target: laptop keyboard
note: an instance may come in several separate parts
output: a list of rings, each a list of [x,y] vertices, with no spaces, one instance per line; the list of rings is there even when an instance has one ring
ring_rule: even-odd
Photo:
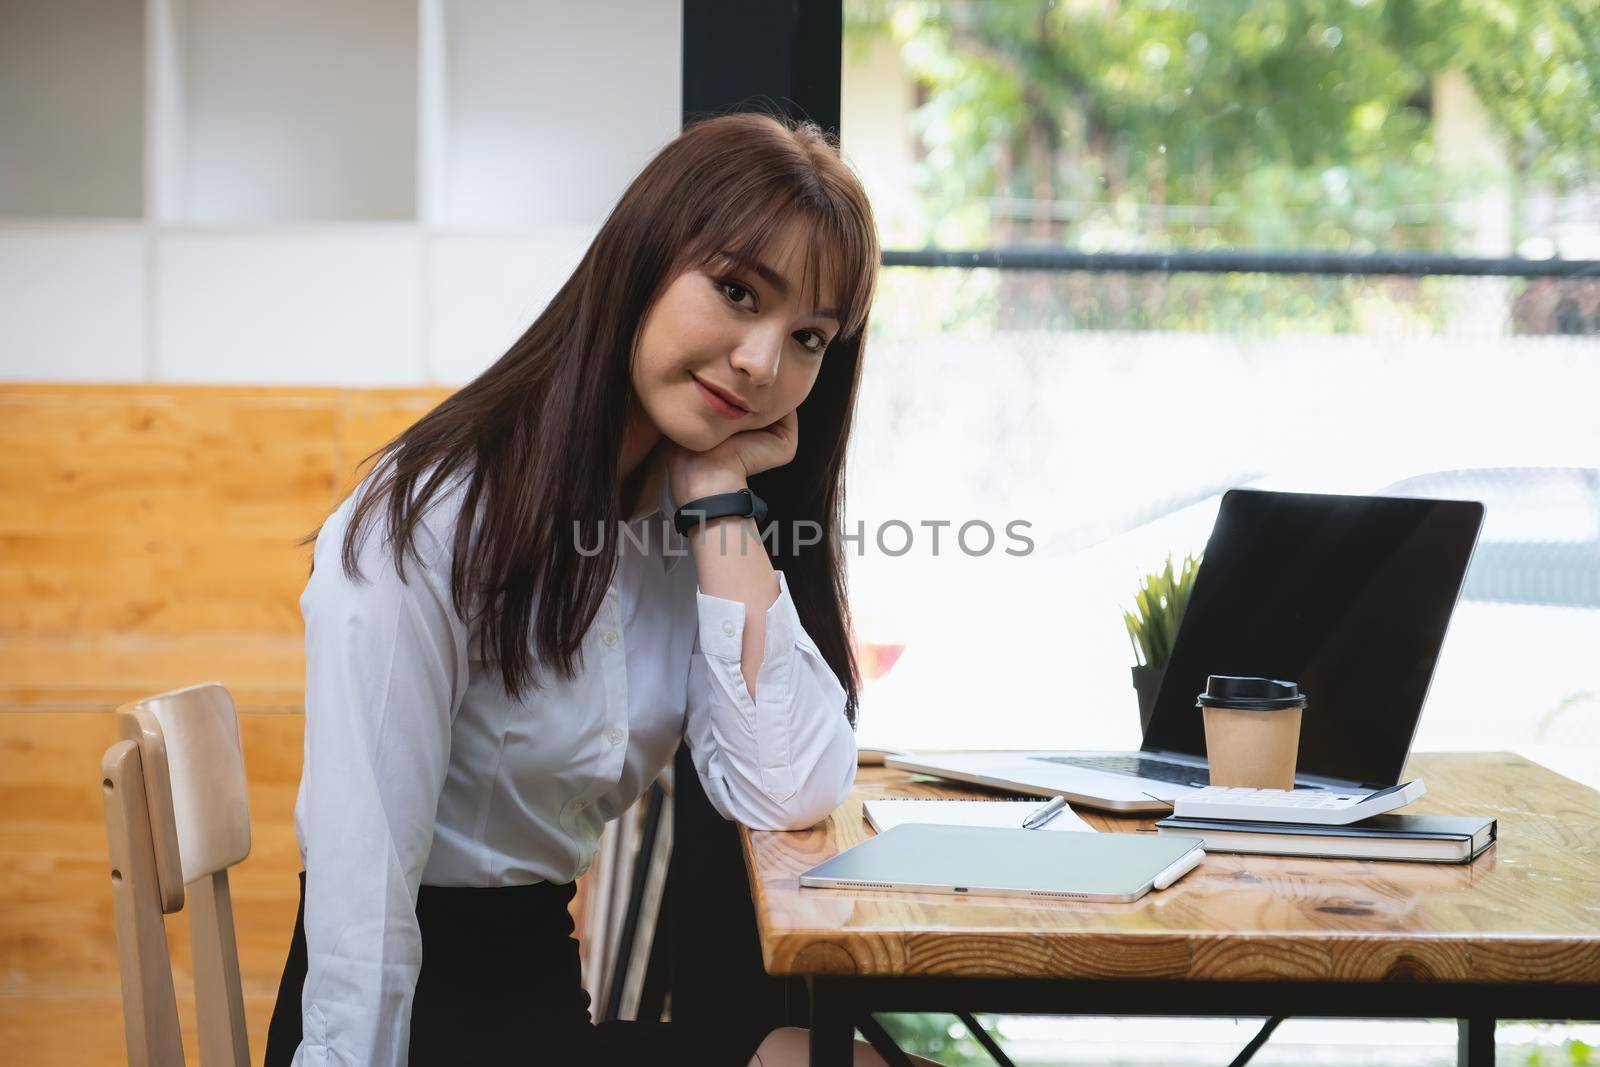
[[[1035,759],[1089,769],[1152,779],[1180,785],[1209,785],[1209,775],[1206,769],[1152,758],[1128,755],[1064,756],[1036,756]]]

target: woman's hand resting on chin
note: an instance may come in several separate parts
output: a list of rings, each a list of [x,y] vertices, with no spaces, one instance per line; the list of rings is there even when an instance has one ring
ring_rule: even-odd
[[[717,446],[705,452],[692,452],[669,440],[663,441],[674,505],[680,508],[689,501],[710,495],[733,492],[746,488],[749,476],[785,465],[795,457],[798,443],[798,420],[796,412],[791,411],[767,427],[738,432]]]

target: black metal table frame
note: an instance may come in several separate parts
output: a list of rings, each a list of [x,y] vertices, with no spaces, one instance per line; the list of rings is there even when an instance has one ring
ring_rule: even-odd
[[[855,1021],[872,1012],[968,1011],[1012,1014],[1229,1017],[1276,1016],[1458,1020],[1458,1064],[1462,1067],[1494,1067],[1495,1023],[1498,1019],[1600,1020],[1600,984],[1389,982],[1365,983],[1304,981],[1242,982],[1169,980],[1157,981],[820,976],[807,979],[811,997],[811,1067],[849,1065]]]

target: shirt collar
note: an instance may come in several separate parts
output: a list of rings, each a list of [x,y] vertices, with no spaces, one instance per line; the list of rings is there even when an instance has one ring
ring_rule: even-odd
[[[689,541],[677,532],[672,522],[675,509],[665,461],[659,454],[653,453],[649,460],[650,466],[639,495],[640,502],[627,520],[630,525],[641,520],[648,520],[647,529],[652,530],[648,544],[657,544],[656,537],[664,537],[664,550],[661,555],[664,574],[670,574],[689,551]]]

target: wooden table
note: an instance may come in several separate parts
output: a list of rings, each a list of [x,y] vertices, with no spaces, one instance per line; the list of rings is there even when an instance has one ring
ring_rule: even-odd
[[[1059,1014],[1264,1015],[1459,1019],[1459,1060],[1474,1067],[1493,1065],[1495,1018],[1600,1019],[1600,794],[1511,753],[1415,755],[1406,775],[1425,778],[1430,793],[1407,811],[1423,814],[1482,814],[1499,820],[1499,843],[1468,866],[1214,854],[1175,886],[1130,904],[959,898],[934,894],[799,888],[799,873],[871,835],[860,806],[870,797],[983,795],[979,791],[882,768],[862,769],[850,798],[826,823],[796,833],[742,832],[765,966],[771,974],[806,976],[812,992],[812,1065],[848,1064],[853,1021],[872,1011],[994,1011]],[[1154,820],[1081,812],[1098,830],[1120,832],[1146,831]]]

